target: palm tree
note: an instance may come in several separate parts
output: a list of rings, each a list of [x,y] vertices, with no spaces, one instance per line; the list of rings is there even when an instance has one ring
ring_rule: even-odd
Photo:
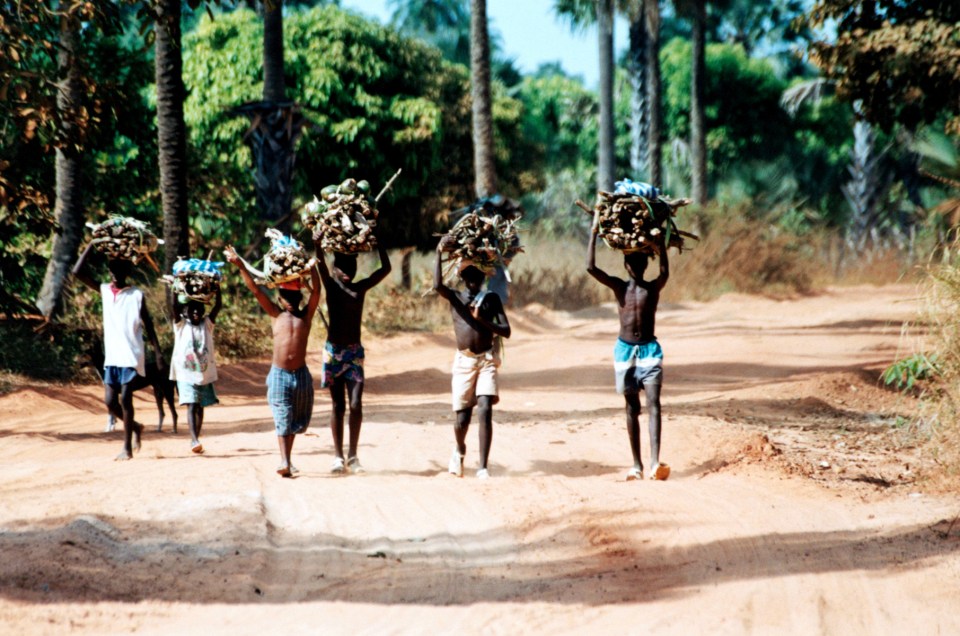
[[[65,12],[60,16],[60,41],[57,61],[59,81],[57,97],[57,108],[61,121],[60,142],[56,150],[55,170],[56,174],[56,193],[55,214],[59,231],[54,238],[51,257],[48,263],[43,282],[36,304],[45,317],[50,318],[60,310],[62,290],[83,236],[84,218],[82,198],[82,187],[81,154],[78,143],[71,142],[71,134],[77,126],[72,121],[81,102],[82,94],[81,67],[78,61],[80,24],[75,12]]]
[[[283,39],[283,0],[263,0],[267,4],[264,8],[263,63],[263,70],[264,82],[263,97],[264,101],[281,102],[285,100],[284,52]]]
[[[598,29],[599,67],[599,102],[600,108],[598,154],[598,167],[597,186],[599,190],[612,190],[615,178],[615,145],[613,99],[614,60],[613,55],[613,28],[614,14],[612,0],[596,0],[595,6]]]
[[[691,7],[693,34],[691,88],[690,92],[692,197],[697,204],[705,204],[708,197],[705,107],[705,81],[706,67],[705,54],[706,16],[706,0],[692,0]]]
[[[470,11],[466,0],[388,0],[388,5],[394,8],[391,18],[392,24],[400,30],[430,42],[439,48],[447,59],[466,65],[470,64]]]
[[[654,186],[663,187],[662,161],[662,139],[663,135],[662,100],[662,86],[659,56],[660,50],[660,29],[661,25],[660,8],[660,0],[643,0],[643,10],[646,33],[645,75],[646,99],[647,142],[648,146],[647,155],[648,179]]]
[[[635,178],[645,178],[652,184],[660,186],[662,179],[662,142],[661,83],[659,59],[660,39],[660,11],[659,0],[628,0],[621,8],[629,20],[629,43],[627,68],[631,91],[631,121],[630,168]]]
[[[482,198],[495,194],[498,188],[493,141],[493,125],[492,116],[490,55],[486,0],[471,0],[471,74],[472,118],[476,196]]]
[[[186,143],[187,132],[184,117],[185,88],[183,83],[181,37],[181,0],[157,0],[155,7],[155,74],[157,89],[158,160],[160,176],[160,189],[163,212],[164,269],[169,272],[178,257],[190,255],[188,205]]]

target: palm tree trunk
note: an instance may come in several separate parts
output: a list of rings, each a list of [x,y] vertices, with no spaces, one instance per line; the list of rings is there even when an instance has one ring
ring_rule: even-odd
[[[57,220],[57,231],[54,237],[51,256],[47,266],[42,286],[36,303],[43,316],[52,318],[62,308],[61,295],[66,279],[83,237],[84,215],[82,200],[82,186],[81,153],[75,144],[66,143],[56,149],[55,171],[56,177],[56,191],[55,216]],[[80,24],[73,16],[62,16],[60,23],[60,47],[58,55],[58,72],[60,83],[57,98],[57,108],[61,117],[63,136],[69,140],[71,131],[76,126],[72,122],[75,108],[79,107],[82,91],[80,66],[76,58],[79,50],[79,38]]]
[[[494,151],[491,88],[490,56],[486,0],[471,0],[471,74],[472,120],[474,153],[475,187],[477,197],[482,198],[495,194],[498,189]]]
[[[630,17],[629,37],[628,70],[631,90],[630,151],[630,168],[634,179],[649,179],[649,121],[647,105],[647,32],[644,8],[644,0],[634,0]]]
[[[598,27],[600,111],[599,118],[598,166],[597,185],[599,190],[609,191],[613,189],[615,177],[615,158],[613,104],[613,82],[614,68],[613,45],[613,13],[612,0],[596,0],[596,11]]]
[[[647,32],[646,39],[646,79],[647,97],[646,101],[648,122],[648,139],[649,147],[648,154],[649,182],[658,187],[663,187],[662,164],[662,86],[659,56],[660,48],[660,7],[659,0],[645,0],[644,5],[645,21]]]
[[[707,179],[706,130],[704,107],[705,103],[705,56],[706,4],[705,0],[695,0],[694,4],[691,97],[690,101],[691,117],[691,149],[692,197],[697,204],[705,204],[708,198]]]
[[[264,68],[264,82],[263,97],[264,101],[284,102],[285,100],[284,54],[282,13],[283,9],[283,0],[272,0],[271,5],[264,9],[264,34],[263,38],[264,52],[263,64]]]
[[[160,188],[163,213],[164,269],[169,272],[177,258],[190,256],[186,148],[187,133],[184,118],[185,87],[183,83],[181,37],[181,0],[161,0],[156,3],[155,75],[157,90],[158,157],[160,177]]]

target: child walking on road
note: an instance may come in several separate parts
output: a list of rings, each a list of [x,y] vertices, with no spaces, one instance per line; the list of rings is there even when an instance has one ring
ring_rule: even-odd
[[[666,245],[661,234],[658,253],[659,275],[654,281],[644,281],[643,274],[648,264],[648,256],[639,252],[624,254],[624,265],[629,277],[627,281],[610,275],[595,265],[595,252],[600,218],[595,215],[588,244],[587,270],[590,275],[613,291],[618,305],[620,327],[619,336],[614,348],[614,366],[617,392],[624,396],[626,404],[626,423],[634,464],[626,477],[628,481],[643,478],[643,466],[640,457],[640,441],[639,418],[641,411],[639,393],[642,389],[646,395],[649,422],[650,452],[650,479],[666,480],[670,473],[669,467],[659,461],[661,430],[660,396],[663,372],[662,365],[663,352],[654,334],[656,313],[660,294],[670,276]]]
[[[204,408],[219,403],[213,384],[217,379],[214,340],[214,323],[222,306],[222,294],[219,286],[216,291],[215,302],[209,315],[205,315],[206,306],[201,301],[190,299],[183,305],[175,295],[174,302],[174,332],[175,342],[171,364],[170,379],[177,381],[180,405],[187,405],[187,415],[191,438],[192,453],[201,454],[205,451],[199,439],[204,419]]]
[[[272,366],[267,378],[267,398],[273,414],[281,458],[277,473],[283,477],[291,477],[297,470],[292,463],[292,448],[296,435],[305,432],[311,420],[314,400],[313,380],[306,363],[306,350],[308,338],[321,293],[319,276],[315,267],[310,268],[312,289],[306,306],[302,306],[301,282],[283,283],[278,290],[278,299],[274,303],[257,284],[248,269],[232,247],[225,249],[227,261],[237,266],[246,285],[254,295],[260,305],[272,318],[273,344]]]
[[[441,258],[442,252],[446,251],[452,239],[448,234],[441,241],[437,249],[434,290],[450,304],[458,350],[455,356],[452,372],[453,409],[456,415],[454,432],[456,443],[449,464],[448,471],[458,477],[463,477],[463,466],[466,449],[466,438],[474,406],[478,406],[480,461],[477,477],[483,479],[489,478],[488,461],[492,440],[492,406],[498,402],[497,371],[500,365],[499,338],[510,338],[511,328],[499,296],[491,292],[480,292],[486,275],[474,265],[464,262],[459,275],[467,289],[458,292],[444,285]]]
[[[124,446],[116,460],[131,460],[134,452],[140,449],[143,426],[134,420],[133,389],[131,382],[138,376],[146,376],[145,350],[143,339],[144,331],[154,350],[159,371],[164,371],[164,362],[152,321],[142,291],[127,281],[133,266],[131,261],[113,258],[107,262],[111,278],[110,282],[99,284],[83,269],[90,250],[95,246],[92,242],[83,252],[72,271],[79,280],[101,295],[104,337],[104,369],[103,380],[105,388],[104,401],[109,411],[114,417],[123,421],[124,429]]]

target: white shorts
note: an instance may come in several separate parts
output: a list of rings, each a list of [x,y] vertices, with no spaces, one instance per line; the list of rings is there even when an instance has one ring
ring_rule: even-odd
[[[477,396],[491,396],[493,405],[498,402],[497,371],[501,362],[499,355],[492,349],[479,355],[469,351],[457,351],[452,368],[452,398],[453,410],[458,411],[474,407],[477,403]]]

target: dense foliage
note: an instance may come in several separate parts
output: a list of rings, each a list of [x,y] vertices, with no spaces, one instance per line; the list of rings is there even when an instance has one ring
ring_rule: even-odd
[[[950,115],[947,128],[960,135],[960,2],[948,0],[818,0],[809,15],[813,25],[836,24],[836,38],[815,42],[811,56],[827,77],[836,81],[839,95],[845,99],[859,102],[863,114],[867,120],[889,130],[898,122],[911,129],[936,121],[944,111]]]

